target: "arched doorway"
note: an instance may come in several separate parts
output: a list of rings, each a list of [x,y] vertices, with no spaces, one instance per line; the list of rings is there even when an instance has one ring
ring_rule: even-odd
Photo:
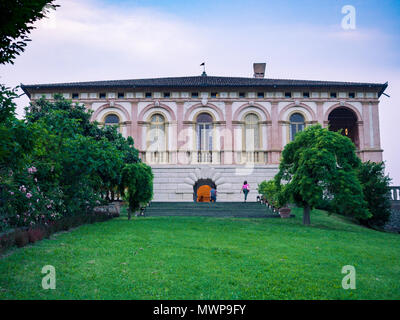
[[[333,110],[328,116],[329,126],[329,130],[338,132],[337,131],[341,130],[341,134],[350,138],[356,146],[358,150],[359,146],[359,141],[357,121],[357,117],[355,113],[351,110],[345,107],[338,107]]]
[[[215,188],[216,190],[216,186],[215,183],[210,179],[199,179],[195,184],[193,187],[194,191],[193,198],[195,202],[210,202],[210,192],[211,188]]]

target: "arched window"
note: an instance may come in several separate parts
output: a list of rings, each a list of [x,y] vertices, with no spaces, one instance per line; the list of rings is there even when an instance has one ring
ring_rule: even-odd
[[[249,151],[254,151],[260,149],[260,138],[259,119],[257,115],[253,113],[252,113],[245,115],[244,122],[245,122],[244,129],[244,148],[242,149]]]
[[[106,116],[104,122],[106,127],[107,126],[117,126],[117,130],[119,131],[119,125],[120,121],[119,117],[115,114],[110,114]]]
[[[148,133],[147,138],[147,150],[152,151],[164,151],[166,150],[166,146],[165,123],[165,118],[160,114],[155,114],[151,117],[150,122],[150,124]]]
[[[105,125],[118,125],[119,123],[119,117],[117,115],[113,114],[110,114],[106,116],[105,121]]]
[[[212,120],[213,120],[211,116],[207,113],[201,113],[197,118],[197,123],[196,127],[197,135],[197,145],[198,151],[212,151],[213,145],[212,129],[213,127]]]
[[[293,141],[297,133],[304,130],[305,125],[304,116],[299,113],[295,113],[290,116],[290,140]]]

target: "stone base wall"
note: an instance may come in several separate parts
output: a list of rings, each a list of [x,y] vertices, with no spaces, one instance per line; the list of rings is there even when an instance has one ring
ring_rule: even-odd
[[[210,179],[217,185],[217,201],[243,201],[243,193],[240,192],[243,183],[246,179],[250,186],[250,192],[248,195],[248,201],[256,201],[258,184],[265,180],[271,180],[278,171],[278,165],[257,165],[251,166],[223,165],[153,165],[152,168],[154,176],[154,196],[153,201],[158,202],[171,201],[186,201],[191,202],[194,198],[194,185],[200,179]]]
[[[386,231],[395,232],[400,232],[400,201],[392,201],[392,205],[391,214],[389,220],[384,227],[384,228]]]

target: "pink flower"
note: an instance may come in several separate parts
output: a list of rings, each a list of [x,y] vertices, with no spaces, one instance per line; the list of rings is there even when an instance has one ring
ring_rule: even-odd
[[[37,169],[33,166],[29,168],[28,167],[28,172],[31,174],[37,172]]]
[[[32,197],[32,194],[28,192],[26,195],[26,196],[28,199]]]
[[[25,193],[26,193],[27,190],[25,186],[23,185],[21,186],[20,186],[19,190]]]
[[[13,195],[14,195],[14,192],[10,191],[10,194]]]

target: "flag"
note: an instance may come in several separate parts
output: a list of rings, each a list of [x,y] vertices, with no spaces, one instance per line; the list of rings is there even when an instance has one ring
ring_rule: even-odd
[[[204,66],[205,64],[205,63],[204,61],[201,65],[200,63],[200,66]]]

